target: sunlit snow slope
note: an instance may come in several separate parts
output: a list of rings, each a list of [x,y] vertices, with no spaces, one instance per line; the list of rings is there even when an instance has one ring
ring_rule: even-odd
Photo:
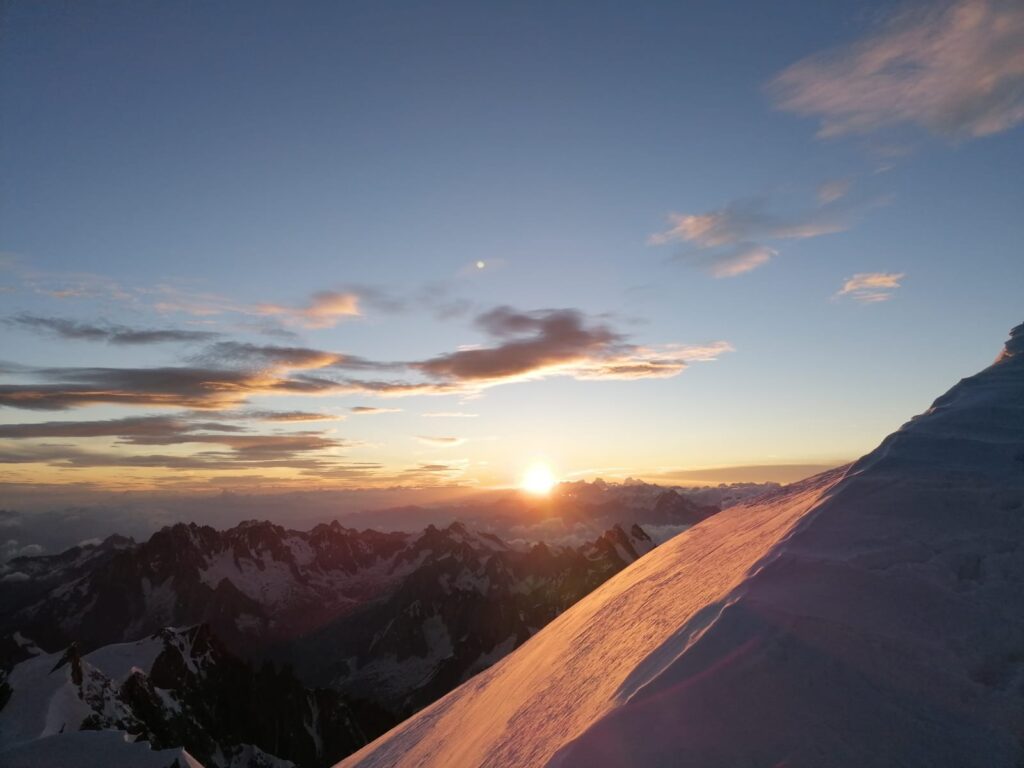
[[[1024,766],[1024,326],[1017,327],[996,364],[959,384],[857,463],[719,514],[659,547],[577,604],[510,656],[352,756],[341,766],[701,766],[915,766],[968,768]]]

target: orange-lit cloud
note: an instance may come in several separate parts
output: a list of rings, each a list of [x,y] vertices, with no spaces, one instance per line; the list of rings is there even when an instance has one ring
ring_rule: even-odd
[[[338,414],[302,411],[244,411],[238,414],[230,414],[236,418],[245,418],[263,421],[276,422],[302,422],[335,421],[343,420],[347,417]]]
[[[860,302],[867,303],[875,303],[890,300],[901,284],[901,280],[905,277],[904,273],[859,273],[846,280],[840,290],[836,293],[836,297],[846,296]]]
[[[498,342],[491,346],[475,346],[413,364],[415,368],[436,379],[468,386],[486,387],[502,383],[559,375],[583,379],[621,379],[662,378],[678,374],[685,368],[689,359],[707,359],[708,347],[667,346],[658,348],[643,347],[628,343],[625,336],[602,323],[592,321],[578,311],[569,309],[523,312],[507,307],[500,307],[478,316],[477,325]],[[732,349],[725,341],[713,344],[714,355]]]
[[[778,251],[769,247],[755,243],[741,243],[734,248],[716,253],[704,260],[704,267],[713,277],[733,277],[755,269],[778,255]]]
[[[722,208],[702,214],[670,214],[668,218],[671,225],[668,230],[652,235],[649,239],[650,244],[661,245],[673,242],[688,242],[702,248],[711,248],[734,245],[756,238],[787,239],[804,239],[842,231],[848,227],[848,223],[838,210],[832,209],[816,209],[803,214],[785,217],[768,212],[763,198],[735,201]]]
[[[417,435],[415,439],[426,445],[437,447],[452,447],[460,445],[466,442],[464,438],[449,436],[439,436]]]
[[[906,123],[919,125],[934,133],[955,138],[980,137],[1005,131],[1024,121],[1024,4],[1017,0],[957,0],[905,11],[893,17],[876,34],[844,47],[811,56],[784,70],[768,88],[780,108],[821,119],[820,137],[872,132],[882,127]]]
[[[693,250],[681,253],[677,258],[694,264],[715,277],[734,277],[762,266],[779,254],[778,250],[763,244],[763,240],[802,240],[845,231],[850,225],[853,207],[833,205],[843,196],[839,195],[827,203],[803,212],[784,216],[769,211],[766,200],[759,198],[734,201],[719,209],[700,214],[669,214],[669,228],[648,237],[648,243],[656,246],[678,243],[689,245]]]
[[[705,346],[641,346],[629,342],[624,334],[573,309],[521,311],[501,306],[476,317],[475,325],[494,341],[491,345],[476,345],[422,360],[402,362],[378,362],[346,354],[303,347],[217,341],[190,357],[193,365],[146,368],[68,367],[37,368],[9,365],[1,373],[23,383],[0,383],[0,406],[37,410],[61,410],[99,404],[172,407],[223,411],[245,405],[252,396],[317,396],[361,393],[381,397],[475,393],[497,385],[555,376],[589,379],[665,378],[680,373],[690,360],[711,359],[732,348],[724,341]],[[394,371],[393,379],[363,378],[357,373]],[[358,406],[351,413],[382,413],[383,409]]]
[[[268,303],[256,305],[256,312],[260,314],[284,317],[308,328],[326,328],[335,325],[340,319],[360,316],[360,296],[352,291],[322,291],[313,295],[308,303],[303,306],[295,307]]]
[[[375,415],[393,413],[398,413],[402,411],[402,409],[370,406],[354,406],[350,408],[351,413],[358,415]]]

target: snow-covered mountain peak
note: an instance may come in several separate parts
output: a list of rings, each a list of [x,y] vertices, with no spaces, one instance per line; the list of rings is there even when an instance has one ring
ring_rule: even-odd
[[[517,651],[340,764],[347,768],[506,765],[566,768],[771,765],[879,768],[892,765],[958,768],[1012,768],[1024,764],[1024,730],[1024,368],[1019,327],[998,363],[961,382],[858,462],[725,510],[658,547],[565,612]]]
[[[1015,357],[1019,365],[1024,357],[1024,322],[1011,330],[1009,339],[1007,341],[1002,352],[996,362],[1002,362]]]

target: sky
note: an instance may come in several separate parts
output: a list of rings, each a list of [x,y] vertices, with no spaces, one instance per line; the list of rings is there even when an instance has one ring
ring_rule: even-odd
[[[921,4],[882,2],[335,2],[12,2],[0,9],[0,477],[8,500],[58,488],[89,493],[515,485],[530,465],[544,461],[560,479],[635,477],[661,482],[791,479],[859,457],[958,380],[992,362],[1010,328],[1024,320],[1024,6],[1014,0],[961,0]]]

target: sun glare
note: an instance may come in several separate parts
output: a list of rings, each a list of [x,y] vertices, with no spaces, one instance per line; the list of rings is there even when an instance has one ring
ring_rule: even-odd
[[[521,484],[521,488],[526,492],[537,495],[547,495],[558,481],[549,467],[545,464],[541,463],[537,463],[528,468],[523,477]]]

